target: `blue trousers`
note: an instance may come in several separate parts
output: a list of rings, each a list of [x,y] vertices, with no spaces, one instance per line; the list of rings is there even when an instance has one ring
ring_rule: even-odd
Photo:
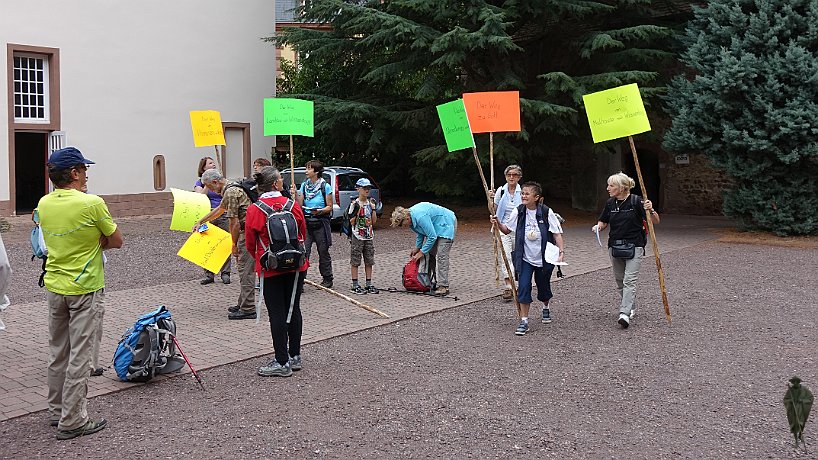
[[[523,260],[521,270],[518,276],[518,302],[528,304],[532,303],[532,275],[537,286],[538,292],[537,299],[543,302],[546,302],[553,297],[550,284],[550,280],[555,265],[546,263],[543,267],[536,267]]]

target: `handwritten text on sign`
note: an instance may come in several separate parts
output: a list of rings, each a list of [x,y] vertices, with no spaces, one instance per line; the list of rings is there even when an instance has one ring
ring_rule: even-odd
[[[494,91],[492,92],[464,93],[463,98],[471,127],[472,133],[501,132],[516,132],[521,130],[519,91]]]
[[[462,98],[454,101],[436,106],[447,147],[449,152],[466,148],[474,147],[474,141]]]
[[[211,224],[205,232],[193,232],[177,254],[181,257],[213,273],[218,273],[225,262],[231,256],[232,250],[232,238],[229,233]]]
[[[287,98],[265,98],[263,102],[264,130],[264,136],[281,135],[301,135],[310,137],[314,137],[314,105],[313,101]]]
[[[219,145],[226,145],[220,114],[218,111],[206,110],[208,111],[190,111],[190,118],[195,147],[201,147]]]
[[[175,230],[189,232],[195,224],[211,210],[210,201],[205,194],[171,188],[174,204],[170,230]]]
[[[652,130],[651,129],[637,84],[630,84],[595,93],[584,95],[583,99],[594,143],[630,136]]]

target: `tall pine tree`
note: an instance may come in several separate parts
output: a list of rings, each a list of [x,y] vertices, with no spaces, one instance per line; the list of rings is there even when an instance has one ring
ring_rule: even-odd
[[[814,0],[711,0],[706,8],[696,10],[686,34],[688,48],[682,59],[692,70],[690,78],[679,77],[670,85],[668,102],[673,125],[665,136],[665,148],[681,152],[699,151],[707,155],[716,167],[724,170],[734,181],[734,187],[725,193],[723,209],[726,215],[738,218],[746,227],[763,229],[782,234],[814,234],[818,231],[818,139],[818,2]]]
[[[545,153],[581,138],[589,145],[589,133],[582,115],[582,94],[626,83],[638,82],[647,96],[657,93],[658,70],[673,56],[665,50],[672,30],[656,22],[648,0],[370,0],[311,0],[299,12],[302,22],[330,24],[330,29],[294,28],[271,40],[294,47],[300,55],[299,72],[311,76],[290,89],[297,96],[316,100],[316,139],[300,151],[334,161],[363,165],[385,176],[384,185],[398,185],[404,193],[413,182],[418,188],[448,196],[479,196],[479,182],[468,152],[450,154],[446,151],[434,106],[459,97],[465,91],[520,90],[524,120],[522,132],[495,136],[495,156],[498,162],[544,161]],[[478,136],[478,146],[482,158],[487,157],[487,135]]]

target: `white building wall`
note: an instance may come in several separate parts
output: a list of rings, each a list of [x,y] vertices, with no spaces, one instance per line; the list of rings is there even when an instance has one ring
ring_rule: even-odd
[[[142,0],[138,2],[121,2],[106,0],[39,0],[15,3],[15,8],[4,8],[0,18],[0,42],[5,53],[7,43],[58,48],[60,56],[62,130],[66,132],[67,144],[78,147],[89,158],[97,162],[89,174],[89,190],[98,195],[154,192],[152,159],[160,153],[166,158],[167,187],[190,189],[195,180],[198,161],[202,156],[213,156],[214,148],[194,148],[188,112],[192,110],[216,110],[221,112],[223,122],[251,123],[252,157],[268,154],[273,144],[273,137],[262,137],[262,98],[275,96],[275,47],[260,40],[274,33],[274,0]],[[7,97],[7,73],[4,68],[0,76],[0,184],[7,183],[9,176],[9,153]],[[9,186],[0,185],[0,201],[9,200]]]

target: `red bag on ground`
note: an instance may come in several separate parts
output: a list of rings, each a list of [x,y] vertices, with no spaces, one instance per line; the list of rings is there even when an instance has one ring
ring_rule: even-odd
[[[404,266],[402,279],[404,288],[408,291],[423,292],[430,292],[433,288],[430,276],[426,272],[426,264],[413,258]],[[422,268],[424,272],[420,272]]]

